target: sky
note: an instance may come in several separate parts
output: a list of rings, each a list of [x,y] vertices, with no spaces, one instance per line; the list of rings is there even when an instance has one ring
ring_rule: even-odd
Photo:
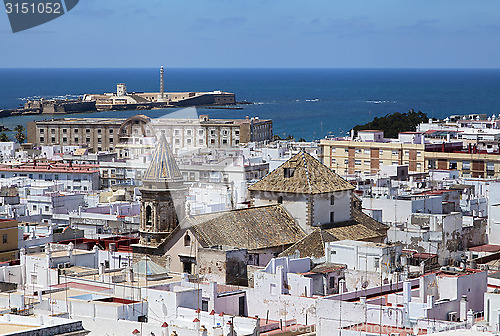
[[[500,68],[500,0],[467,1],[463,0],[306,0],[141,0],[80,0],[79,4],[70,12],[50,22],[23,32],[12,34],[6,12],[0,12],[0,67],[7,68],[102,68],[151,68],[163,65],[173,68]]]

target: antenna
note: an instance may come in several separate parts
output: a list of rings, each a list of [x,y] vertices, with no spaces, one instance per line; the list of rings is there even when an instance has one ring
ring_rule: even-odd
[[[161,98],[163,101],[164,97],[164,68],[165,67],[161,66],[160,71],[160,90]]]

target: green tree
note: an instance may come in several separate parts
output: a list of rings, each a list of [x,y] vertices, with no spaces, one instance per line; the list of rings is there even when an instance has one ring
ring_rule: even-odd
[[[0,142],[9,142],[10,140],[8,136],[6,135],[8,134],[2,133],[0,135]]]
[[[398,133],[406,131],[415,131],[417,126],[421,123],[428,121],[428,116],[420,111],[416,113],[413,109],[406,113],[395,112],[397,113],[388,114],[383,117],[375,117],[372,121],[362,125],[358,125],[354,127],[354,131],[365,130],[383,130],[386,138],[397,138]]]
[[[15,133],[16,132],[15,136],[14,136],[18,143],[21,144],[25,142],[26,140],[26,136],[24,132],[24,126],[19,124],[14,129]]]

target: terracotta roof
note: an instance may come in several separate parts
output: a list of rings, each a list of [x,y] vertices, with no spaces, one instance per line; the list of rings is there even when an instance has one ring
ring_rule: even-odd
[[[287,256],[294,255],[298,252],[300,257],[305,257],[320,258],[325,256],[325,243],[342,240],[366,240],[371,241],[375,239],[380,239],[385,237],[388,227],[365,214],[359,209],[353,207],[351,212],[353,220],[339,223],[331,224],[330,228],[318,228],[280,254],[280,256]]]
[[[228,246],[253,250],[292,244],[305,237],[305,233],[290,215],[280,204],[274,205],[250,208],[186,217],[181,225],[185,227],[189,227],[200,243],[203,247],[222,246]]]
[[[327,193],[338,191],[351,190],[355,187],[309,154],[305,152],[300,152],[288,160],[276,169],[259,181],[249,187],[249,191],[262,191],[313,194]]]
[[[171,151],[170,147],[163,133],[160,137],[159,142],[154,152],[150,163],[143,177],[143,182],[182,182],[183,178]]]
[[[356,207],[353,206],[351,210],[351,215],[353,220],[359,223],[360,223],[367,228],[371,230],[376,231],[380,233],[386,233],[388,229],[388,226],[376,220],[370,216],[366,214],[360,209]]]
[[[496,252],[500,251],[500,245],[488,244],[484,245],[483,245],[471,247],[470,246],[469,251],[480,252]]]
[[[311,274],[327,274],[331,272],[337,271],[337,270],[346,268],[346,265],[333,263],[326,262],[321,264],[320,264],[311,269],[308,273]]]

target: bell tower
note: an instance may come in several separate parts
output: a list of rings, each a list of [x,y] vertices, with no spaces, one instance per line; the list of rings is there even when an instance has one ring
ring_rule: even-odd
[[[177,227],[184,216],[185,212],[185,189],[182,176],[174,158],[168,143],[163,133],[160,138],[149,165],[142,179],[143,182],[141,205],[140,238],[139,244],[154,247],[159,245],[163,239]]]

